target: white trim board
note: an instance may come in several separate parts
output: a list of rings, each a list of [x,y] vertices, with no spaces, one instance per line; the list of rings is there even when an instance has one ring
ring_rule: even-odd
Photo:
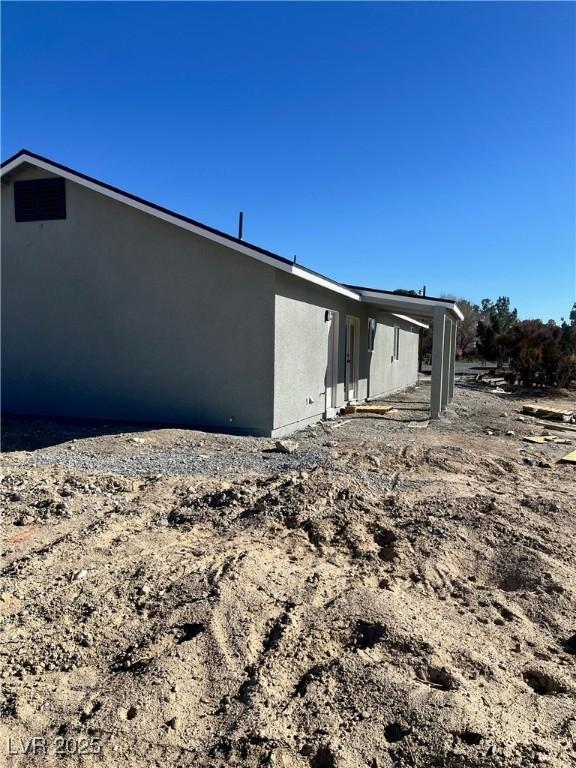
[[[394,313],[391,313],[393,317],[395,317],[409,324],[418,326],[424,329],[428,329],[429,325],[415,319],[406,315]]]

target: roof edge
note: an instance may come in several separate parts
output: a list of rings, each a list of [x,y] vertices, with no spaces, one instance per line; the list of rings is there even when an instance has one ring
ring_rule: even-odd
[[[350,285],[351,284],[345,284],[349,289],[357,291],[364,291],[374,293],[380,293],[400,298],[410,298],[427,301],[440,302],[451,304],[455,304],[453,299],[437,297],[427,295],[423,296],[421,295],[413,296],[400,293],[391,290],[379,289],[371,287]]]
[[[200,235],[245,254],[295,276],[358,301],[360,297],[356,291],[328,277],[273,252],[224,232],[179,213],[132,194],[112,185],[87,175],[26,149],[23,149],[0,164],[1,176],[11,172],[24,163],[28,162],[47,171],[56,173],[112,198]]]
[[[396,293],[392,291],[387,291],[368,288],[353,287],[359,292],[362,299],[368,302],[386,301],[387,300],[391,303],[395,302],[399,305],[405,305],[403,306],[389,307],[389,309],[410,309],[411,304],[413,309],[419,306],[424,312],[425,307],[428,312],[435,307],[445,308],[447,311],[451,311],[461,322],[464,318],[463,314],[456,302],[451,299],[440,298],[428,296],[413,296]]]

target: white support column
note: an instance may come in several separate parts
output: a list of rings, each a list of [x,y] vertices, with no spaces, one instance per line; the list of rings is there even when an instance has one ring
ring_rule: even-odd
[[[446,338],[446,315],[445,310],[441,307],[434,307],[433,328],[432,366],[431,383],[431,419],[439,419],[442,408],[442,393],[443,371],[444,349]]]
[[[444,413],[447,407],[449,394],[450,364],[451,349],[452,323],[451,319],[445,314],[445,333],[442,366],[441,408],[441,412]]]
[[[453,320],[451,322],[451,332],[450,355],[450,368],[448,388],[448,401],[449,403],[453,401],[455,380],[455,361],[456,353],[457,331],[457,321]]]

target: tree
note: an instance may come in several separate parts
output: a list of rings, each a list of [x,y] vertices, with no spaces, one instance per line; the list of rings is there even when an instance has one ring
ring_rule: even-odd
[[[563,324],[559,327],[553,320],[545,323],[540,320],[527,320],[513,325],[502,339],[502,344],[507,348],[510,358],[510,369],[523,386],[539,386],[556,388],[569,386],[576,378],[576,325]]]
[[[576,302],[572,308],[569,315],[570,323],[567,323],[562,317],[561,328],[560,348],[566,353],[576,353]]]
[[[456,297],[450,294],[442,294],[440,298],[449,299],[458,304],[464,317],[463,321],[458,321],[457,331],[456,354],[463,357],[468,357],[474,355],[476,348],[476,333],[480,310],[479,306],[466,299]],[[422,332],[421,337],[421,350],[423,357],[428,355],[432,352],[433,337],[433,333],[432,329],[427,329]]]
[[[457,346],[461,356],[466,357],[470,356],[475,352],[477,344],[477,328],[480,315],[478,306],[465,299],[459,299],[457,303],[465,318],[458,324],[457,331]]]
[[[441,297],[449,299],[457,303],[463,315],[464,319],[458,322],[456,348],[457,346],[457,354],[463,357],[469,357],[476,351],[477,328],[480,317],[480,309],[477,305],[466,299],[444,294]]]
[[[502,365],[508,355],[507,345],[504,340],[507,333],[518,324],[518,315],[516,309],[510,310],[510,298],[501,295],[494,304],[490,299],[482,299],[480,310],[480,319],[477,326],[477,334],[478,338],[477,347],[479,354],[486,360],[496,361],[498,367]]]

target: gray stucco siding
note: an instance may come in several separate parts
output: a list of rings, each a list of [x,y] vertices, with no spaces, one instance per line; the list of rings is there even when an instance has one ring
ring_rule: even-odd
[[[326,309],[339,313],[337,408],[345,404],[346,318],[347,314],[360,320],[358,400],[382,396],[416,384],[418,360],[418,332],[406,324],[376,309],[334,293],[322,287],[303,282],[290,275],[277,272],[276,279],[274,392],[274,435],[288,434],[296,429],[319,420],[325,414],[329,324],[326,320]],[[368,320],[371,316],[377,320],[374,352],[368,352]],[[392,360],[393,352],[394,324],[400,328],[400,352],[398,360]]]
[[[368,313],[362,304],[321,287],[308,283],[288,274],[277,272],[276,277],[274,397],[274,434],[283,434],[322,418],[325,412],[329,337],[329,324],[326,320],[326,310],[338,312],[339,318],[337,392],[336,399],[338,407],[345,403],[345,323],[347,314],[360,318],[359,399],[365,399],[367,392],[367,359],[363,352],[367,347],[367,323]]]
[[[2,186],[2,391],[4,411],[171,423],[262,435],[283,435],[321,419],[325,413],[330,321],[326,321],[326,309],[338,314],[336,408],[346,403],[346,316],[359,318],[359,358],[357,400],[382,396],[414,384],[417,376],[418,332],[378,309],[265,264],[73,182],[66,181],[67,216],[65,220],[15,223],[12,180],[53,175],[24,165]],[[378,319],[374,351],[368,351],[368,317]],[[394,324],[400,327],[400,357],[393,361]]]
[[[15,223],[12,184],[2,187],[2,284],[3,406],[6,411],[169,422],[270,434],[273,416],[274,269],[238,253],[71,182],[66,181],[67,220]],[[38,178],[51,175],[31,167],[16,174],[15,178]]]
[[[368,398],[372,399],[396,392],[416,384],[418,372],[418,356],[419,334],[417,330],[412,330],[409,325],[385,313],[379,313],[373,316],[377,321],[374,350],[370,357],[370,370]],[[394,326],[399,328],[399,353],[398,360],[394,358]]]

